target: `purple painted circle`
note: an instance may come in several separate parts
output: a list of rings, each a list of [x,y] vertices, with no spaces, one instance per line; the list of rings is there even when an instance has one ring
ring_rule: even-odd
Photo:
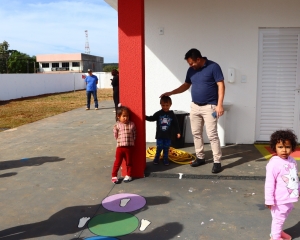
[[[126,193],[122,193],[120,194],[116,194],[108,197],[103,200],[102,203],[103,207],[108,210],[116,212],[130,212],[135,211],[145,206],[146,202],[145,198],[139,195],[135,194]],[[127,200],[130,199],[129,201]],[[125,202],[128,201],[127,203]]]

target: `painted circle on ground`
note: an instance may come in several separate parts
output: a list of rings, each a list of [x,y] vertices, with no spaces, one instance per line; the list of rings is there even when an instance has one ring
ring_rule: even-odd
[[[113,238],[104,236],[95,236],[91,237],[85,238],[85,240],[119,240],[117,238]]]
[[[145,198],[141,196],[136,194],[125,193],[122,193],[118,194],[112,195],[104,199],[102,202],[103,207],[108,210],[116,212],[130,212],[135,211],[145,206],[146,202]]]
[[[126,235],[136,230],[139,224],[139,220],[134,216],[130,214],[126,213],[108,212],[110,213],[106,213],[98,215],[91,219],[88,223],[88,227],[90,231],[96,235],[110,237],[114,237]]]

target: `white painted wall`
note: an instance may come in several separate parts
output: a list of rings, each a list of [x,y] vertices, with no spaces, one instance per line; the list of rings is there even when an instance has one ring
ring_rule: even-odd
[[[299,27],[300,19],[300,1],[295,0],[284,1],[280,0],[255,0],[251,1],[241,0],[213,0],[209,1],[201,0],[145,0],[145,41],[146,47],[145,51],[146,79],[146,114],[151,115],[160,108],[159,97],[162,93],[173,90],[184,82],[188,65],[184,59],[185,53],[191,48],[198,48],[204,56],[220,64],[224,74],[226,88],[225,101],[233,104],[226,117],[225,138],[227,143],[249,144],[255,142],[255,128],[258,50],[258,28],[273,27]],[[189,112],[191,99],[190,91],[181,94],[171,96],[173,101],[172,110],[183,110]],[[146,142],[155,142],[155,123],[146,122]],[[233,83],[227,83],[227,76],[228,68],[235,68],[237,80]],[[187,132],[186,142],[193,142],[191,132]],[[246,76],[247,82],[241,83],[241,76]],[[164,29],[164,35],[159,34],[160,27]]]
[[[98,83],[97,87],[100,88],[112,88],[111,84],[111,80],[109,80],[113,78],[113,77],[110,72],[102,72],[94,73],[94,72],[92,73],[98,77]]]
[[[56,74],[0,74],[0,101],[16,99],[25,97],[34,96],[52,93],[66,92],[76,90],[85,89],[85,82],[81,75],[87,75],[80,73],[60,74]],[[100,73],[94,73],[99,79],[97,88],[111,88],[110,84],[110,80],[111,74],[99,72]]]

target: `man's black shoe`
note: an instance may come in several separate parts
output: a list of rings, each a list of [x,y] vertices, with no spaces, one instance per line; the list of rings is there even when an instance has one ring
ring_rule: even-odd
[[[190,165],[192,167],[197,167],[201,165],[204,165],[205,163],[205,159],[202,159],[196,158],[196,160],[192,161]]]
[[[215,163],[213,164],[212,173],[218,173],[222,171],[221,163]]]

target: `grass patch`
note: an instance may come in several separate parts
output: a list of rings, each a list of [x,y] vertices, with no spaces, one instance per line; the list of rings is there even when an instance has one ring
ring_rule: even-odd
[[[7,101],[0,101],[0,132],[6,130],[30,123],[52,116],[78,108],[86,106],[86,90],[77,90],[79,91],[71,92],[45,95],[25,98]],[[111,89],[98,89],[97,94],[99,102],[107,100],[112,100],[113,90]],[[90,101],[93,105],[93,96]]]

